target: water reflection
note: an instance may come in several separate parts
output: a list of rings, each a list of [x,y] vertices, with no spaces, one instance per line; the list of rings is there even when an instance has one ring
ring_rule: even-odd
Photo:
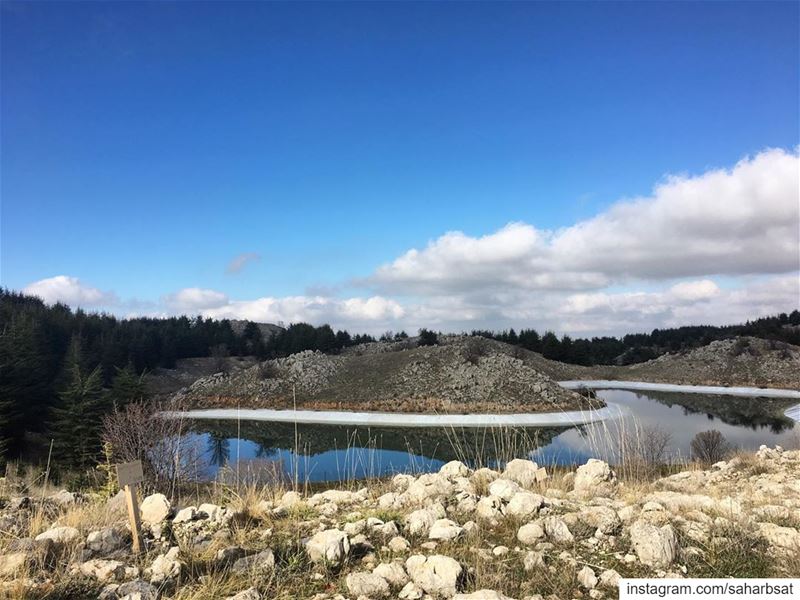
[[[614,462],[623,450],[618,440],[646,437],[656,431],[668,433],[667,457],[678,459],[688,457],[691,439],[701,431],[717,428],[734,447],[753,449],[762,444],[791,446],[800,442],[800,426],[782,414],[794,401],[777,399],[712,396],[689,394],[603,390],[598,393],[603,399],[628,407],[629,417],[565,429],[413,428],[373,428],[290,424],[249,421],[196,421],[195,432],[205,447],[203,477],[218,477],[223,466],[238,477],[282,476],[303,481],[338,480],[380,476],[401,472],[423,472],[435,470],[449,460],[458,459],[474,465],[491,465],[516,457],[531,457],[543,464],[573,464],[598,456]]]

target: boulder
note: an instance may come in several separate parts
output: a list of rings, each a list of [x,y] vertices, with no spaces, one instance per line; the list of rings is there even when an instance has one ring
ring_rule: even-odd
[[[541,521],[536,521],[526,524],[519,528],[517,535],[517,539],[522,543],[526,545],[533,545],[546,536],[545,531]]]
[[[180,575],[183,568],[183,563],[179,560],[180,548],[177,546],[173,546],[167,552],[156,557],[153,562],[149,570],[151,576],[150,583],[157,586],[172,584]]]
[[[598,580],[595,574],[594,570],[587,566],[584,566],[577,574],[577,579],[581,586],[588,590],[592,590],[597,586]]]
[[[521,489],[517,483],[508,479],[498,479],[489,484],[489,491],[490,495],[497,497],[507,502],[510,501],[513,496],[521,490]]]
[[[602,572],[599,579],[599,585],[606,588],[613,589],[618,589],[621,576],[615,569],[609,569]]]
[[[444,518],[446,514],[444,507],[439,503],[435,503],[427,508],[414,511],[407,515],[405,519],[406,528],[408,533],[415,536],[427,535],[431,527],[436,520]]]
[[[440,540],[444,541],[456,539],[458,537],[462,534],[463,530],[457,523],[449,519],[439,519],[433,523],[430,529],[428,537],[432,540]]]
[[[507,506],[504,507],[505,515],[520,519],[525,519],[536,515],[539,510],[544,504],[544,498],[540,495],[525,491],[521,491],[513,495]]]
[[[781,551],[800,552],[800,531],[794,528],[781,526],[771,523],[758,523],[759,532],[762,538],[773,547]]]
[[[347,589],[353,596],[357,597],[364,596],[368,598],[382,598],[388,596],[390,592],[390,587],[388,582],[382,577],[374,573],[364,572],[354,572],[347,575],[346,580]]]
[[[411,545],[407,539],[401,536],[395,536],[389,541],[387,545],[390,550],[395,553],[401,553],[406,552],[410,549]]]
[[[92,559],[79,565],[78,570],[84,576],[93,578],[101,582],[122,581],[136,577],[140,574],[136,566],[128,566],[121,562],[114,560]]]
[[[389,563],[381,563],[374,569],[373,573],[380,576],[387,581],[392,588],[396,589],[400,589],[408,583],[409,579],[408,575],[402,565],[396,562]]]
[[[79,501],[79,497],[77,494],[70,492],[66,490],[62,490],[48,497],[48,499],[55,504],[62,507],[66,507],[74,504]]]
[[[409,581],[398,594],[398,598],[401,600],[418,600],[422,598],[424,594],[424,591],[412,581]]]
[[[539,481],[539,468],[536,462],[523,459],[514,459],[507,463],[502,475],[506,479],[513,481],[517,483],[524,488],[530,488]]]
[[[425,504],[444,497],[450,496],[454,488],[454,484],[441,474],[426,474],[421,476],[412,483],[409,486],[405,493],[408,498],[413,502],[419,504]]]
[[[102,556],[106,556],[124,548],[127,544],[127,538],[112,527],[108,527],[101,530],[89,533],[86,540],[86,548],[94,554]]]
[[[477,517],[486,521],[494,522],[503,517],[503,501],[498,496],[483,496],[477,503],[475,510]]]
[[[145,580],[141,579],[136,579],[120,584],[111,584],[107,585],[99,596],[99,600],[157,600],[159,594],[157,589]]]
[[[166,520],[171,511],[171,505],[168,499],[162,494],[158,493],[149,496],[144,499],[140,507],[140,515],[143,522],[149,525],[159,524]]]
[[[447,463],[440,468],[439,473],[444,476],[450,479],[454,479],[457,477],[468,477],[470,474],[470,469],[460,461],[454,460]]]
[[[523,558],[523,567],[526,572],[529,572],[540,568],[544,568],[545,566],[544,556],[542,552],[536,551],[528,551]]]
[[[194,519],[198,517],[198,509],[194,506],[189,506],[185,508],[178,511],[173,519],[173,523],[176,524],[193,521]]]
[[[485,467],[478,469],[471,474],[470,480],[473,485],[480,486],[488,486],[493,481],[499,478],[500,474],[496,471]]]
[[[658,568],[667,568],[674,560],[678,551],[678,545],[675,533],[671,525],[667,524],[660,528],[645,521],[639,519],[630,527],[630,537],[633,548],[640,561],[646,565]]]
[[[230,510],[214,504],[208,503],[204,503],[197,507],[198,512],[207,515],[208,519],[215,523],[225,523],[234,513]]]
[[[567,525],[561,517],[551,516],[543,519],[544,530],[548,539],[554,543],[567,544],[573,542],[574,538]]]
[[[587,526],[592,527],[601,533],[607,535],[611,534],[621,525],[621,521],[616,511],[608,507],[602,506],[586,506],[578,514],[578,519]]]
[[[337,529],[331,529],[322,531],[314,535],[306,542],[305,546],[310,559],[314,562],[335,565],[341,564],[348,557],[350,550],[350,540],[346,533]]]
[[[80,533],[76,528],[64,526],[52,528],[36,536],[35,541],[39,542],[45,540],[50,540],[57,545],[63,545],[75,541],[80,537]]]
[[[252,555],[240,558],[233,563],[231,570],[235,573],[261,573],[274,570],[275,566],[275,561],[274,554],[271,549],[267,549]]]
[[[575,474],[574,481],[574,492],[578,495],[585,497],[606,496],[611,496],[615,490],[617,483],[616,476],[607,463],[603,461],[595,459],[589,459],[587,463],[578,468]]]
[[[413,555],[406,562],[406,569],[413,583],[427,593],[435,597],[451,598],[455,595],[463,573],[461,565],[455,560],[449,557],[440,555],[425,556],[421,555]]]

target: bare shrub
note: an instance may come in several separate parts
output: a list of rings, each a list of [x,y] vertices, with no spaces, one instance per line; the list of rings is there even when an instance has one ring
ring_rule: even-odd
[[[193,479],[197,474],[199,466],[199,454],[186,436],[186,424],[181,418],[169,418],[161,414],[167,409],[175,410],[175,406],[169,407],[153,402],[136,402],[128,405],[107,415],[103,419],[102,441],[110,445],[112,460],[117,463],[132,462],[138,460],[142,462],[145,479],[145,487],[151,490],[165,491],[169,483],[174,491],[176,484]]]
[[[213,368],[216,373],[227,373],[229,369],[229,359],[230,353],[227,345],[223,343],[211,347],[210,354],[213,360]]]
[[[618,468],[626,478],[637,479],[647,479],[658,473],[663,465],[667,464],[669,459],[668,451],[672,440],[672,435],[667,431],[659,426],[645,425],[637,425],[622,432],[620,453],[621,463]]]
[[[481,357],[486,356],[486,348],[483,340],[473,337],[469,337],[464,344],[461,353],[463,359],[467,362],[474,365],[478,365]]]
[[[731,450],[731,448],[724,436],[717,430],[709,430],[697,434],[691,441],[691,449],[692,455],[695,459],[705,463],[712,464],[724,460]]]

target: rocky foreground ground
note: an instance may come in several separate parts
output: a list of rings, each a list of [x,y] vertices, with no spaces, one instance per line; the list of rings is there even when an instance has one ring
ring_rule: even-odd
[[[614,598],[621,576],[686,577],[798,576],[800,572],[800,452],[762,447],[755,455],[742,455],[704,470],[689,470],[649,482],[620,481],[608,464],[594,459],[574,471],[555,477],[528,460],[513,460],[502,473],[483,468],[475,471],[454,460],[435,474],[402,475],[355,490],[332,489],[314,494],[253,489],[227,492],[228,502],[174,505],[162,494],[149,495],[141,504],[147,552],[131,556],[129,532],[119,496],[107,501],[62,491],[45,499],[21,496],[5,499],[0,517],[0,595],[16,598],[92,598],[138,600],[160,598],[234,598],[238,600],[269,598],[310,598],[314,600],[400,598],[405,600],[452,598],[464,600]]]

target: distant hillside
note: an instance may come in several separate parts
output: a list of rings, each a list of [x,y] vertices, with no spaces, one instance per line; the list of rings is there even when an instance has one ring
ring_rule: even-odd
[[[275,324],[258,322],[253,322],[245,320],[230,320],[229,323],[234,333],[238,336],[243,335],[246,327],[251,323],[257,326],[261,334],[263,340],[266,341],[281,332],[285,331],[285,328]]]
[[[577,394],[564,389],[535,367],[535,355],[502,343],[477,337],[457,336],[441,336],[442,345],[418,346],[416,337],[394,342],[375,342],[350,348],[337,355],[306,351],[227,374],[221,373],[200,379],[179,395],[196,406],[238,406],[274,408],[287,408],[293,406],[293,390],[299,407],[319,409],[332,408],[413,412],[526,412],[568,410],[588,408],[589,402]]]
[[[585,367],[541,359],[536,364],[541,371],[558,379],[604,379],[659,382],[680,384],[746,386],[800,389],[800,347],[778,341],[746,336],[715,341],[705,346],[687,351],[667,354],[646,362],[627,366],[605,366]]]

